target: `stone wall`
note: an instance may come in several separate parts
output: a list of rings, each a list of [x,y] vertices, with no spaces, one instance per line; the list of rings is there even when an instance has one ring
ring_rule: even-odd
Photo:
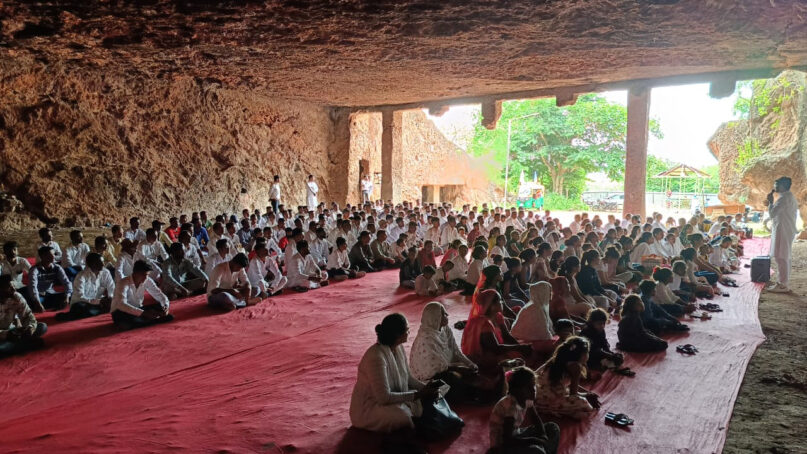
[[[151,219],[182,211],[232,212],[243,207],[266,207],[272,175],[282,174],[283,201],[292,206],[304,203],[306,175],[314,174],[321,188],[321,200],[343,200],[346,190],[330,178],[346,153],[348,136],[336,134],[338,123],[346,124],[346,115],[341,110],[270,98],[256,91],[225,89],[217,81],[182,77],[159,79],[106,74],[102,71],[65,71],[59,68],[31,65],[22,70],[11,66],[2,67],[4,76],[0,85],[0,156],[0,190],[18,198],[37,222],[58,223],[64,226],[119,222],[135,214]]]
[[[450,191],[451,196],[441,201],[478,203],[491,201],[496,197],[489,184],[481,162],[471,157],[444,136],[422,110],[409,110],[402,113],[402,146],[404,154],[401,187],[402,200],[414,201],[422,199],[422,186],[458,186],[460,190]],[[378,113],[356,113],[351,116],[351,132],[350,155],[348,167],[348,179],[352,182],[348,190],[348,201],[355,202],[361,198],[358,184],[360,159],[369,161],[369,171],[371,175],[381,171],[381,152],[382,115]],[[381,184],[376,183],[374,187],[374,197],[380,197]]]
[[[803,72],[784,71],[778,78],[766,81],[764,98],[771,100],[772,104],[760,114],[758,109],[752,109],[748,119],[734,121],[721,125],[709,142],[709,148],[719,161],[721,186],[719,196],[724,203],[745,203],[759,210],[765,209],[763,203],[777,177],[787,176],[793,179],[792,190],[800,204],[801,219],[807,219],[807,78]],[[737,164],[740,149],[747,143],[753,143],[759,154],[742,167]],[[759,92],[751,96],[754,102],[761,102]]]

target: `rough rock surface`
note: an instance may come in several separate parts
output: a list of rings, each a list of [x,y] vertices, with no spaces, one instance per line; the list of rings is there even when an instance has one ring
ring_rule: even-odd
[[[0,59],[14,62],[30,58],[51,64],[60,62],[73,71],[88,67],[109,74],[141,74],[146,78],[172,79],[178,76],[219,79],[227,87],[257,88],[269,95],[337,106],[370,106],[596,83],[725,70],[807,65],[807,5],[801,0],[575,0],[553,1],[385,0],[152,1],[94,0],[37,1],[8,0],[0,3]]]
[[[351,115],[347,110],[273,98],[257,90],[223,88],[219,82],[178,75],[170,79],[144,79],[138,74],[128,77],[112,76],[96,70],[68,71],[60,65],[32,65],[28,67],[1,67],[0,99],[0,230],[39,227],[42,222],[67,226],[84,226],[123,222],[136,214],[147,220],[176,213],[206,210],[211,213],[234,212],[246,207],[264,209],[273,174],[282,175],[283,202],[292,207],[305,203],[305,176],[313,173],[320,187],[320,201],[358,202],[358,159],[366,159],[380,172],[381,116],[367,124],[375,129],[351,131]],[[470,159],[449,142],[420,111],[404,112],[403,148],[409,156],[402,181],[404,199],[420,199],[419,186],[425,184],[462,184],[482,188],[486,187],[470,166]],[[477,193],[468,191],[467,196],[474,201]]]
[[[21,200],[27,210],[42,221],[67,225],[83,225],[100,221],[120,222],[135,213],[148,217],[180,211],[231,211],[243,206],[265,206],[272,174],[283,174],[284,199],[290,206],[303,203],[306,174],[317,175],[323,200],[345,197],[330,187],[330,175],[346,146],[333,137],[335,118],[345,114],[336,109],[274,99],[253,91],[225,89],[219,83],[188,77],[159,80],[110,77],[99,71],[68,72],[52,66],[34,71],[4,72],[0,92],[3,102],[0,106],[0,181],[3,189]]]
[[[404,200],[423,200],[423,186],[446,187],[441,194],[440,201],[455,203],[476,203],[489,202],[500,197],[490,186],[482,162],[470,156],[445,137],[422,110],[409,110],[402,113],[402,147],[404,154],[402,175],[404,175],[401,192]],[[359,160],[366,160],[369,168],[364,171],[372,175],[381,172],[381,152],[382,115],[378,113],[358,113],[351,116],[351,154],[349,172],[349,181],[359,181]],[[360,196],[358,183],[349,187],[348,200],[358,200]],[[380,184],[376,183],[374,187],[374,198],[380,198]],[[448,187],[456,190],[448,191]]]
[[[793,181],[792,190],[800,204],[801,218],[807,220],[807,74],[795,71],[785,71],[778,78],[767,81],[764,90],[769,90],[765,97],[772,100],[776,106],[781,98],[781,106],[776,111],[772,108],[762,116],[757,109],[752,109],[748,119],[734,121],[721,125],[709,142],[709,148],[719,161],[721,186],[718,198],[727,203],[745,203],[761,210],[766,196],[770,192],[774,180],[781,176],[790,176]],[[757,143],[759,156],[751,159],[745,167],[738,166],[737,161],[742,147],[748,142]],[[756,90],[751,99],[759,99],[759,94]]]

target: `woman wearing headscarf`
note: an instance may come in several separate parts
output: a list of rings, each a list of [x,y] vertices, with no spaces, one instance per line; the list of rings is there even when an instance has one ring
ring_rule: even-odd
[[[435,381],[426,384],[413,377],[410,373],[403,344],[408,340],[409,327],[406,319],[402,314],[394,313],[385,317],[380,325],[376,325],[377,342],[366,351],[359,364],[357,381],[353,390],[349,411],[351,422],[355,427],[367,430],[381,432],[390,432],[401,429],[414,429],[414,422],[412,418],[421,416],[423,407],[420,401],[434,401],[437,397],[438,385]]]
[[[554,332],[552,328],[552,322],[549,312],[549,304],[552,294],[552,287],[549,282],[541,281],[530,286],[529,289],[530,301],[519,312],[513,325],[510,333],[518,340],[527,342],[544,341],[550,340],[554,337]]]
[[[464,355],[457,345],[453,334],[448,326],[448,315],[443,305],[438,302],[430,302],[423,309],[420,326],[410,352],[410,369],[413,376],[418,380],[425,381],[441,379],[452,387],[446,397],[450,401],[455,400],[469,394],[470,388],[477,385],[478,367],[468,358]]]
[[[521,344],[511,335],[503,316],[501,296],[495,290],[489,289],[479,292],[477,302],[480,308],[478,314],[472,314],[464,330],[461,343],[462,351],[472,361],[479,366],[481,373],[487,376],[497,376],[502,371],[498,364],[503,360],[518,358],[528,358],[532,353],[532,347],[528,344]]]

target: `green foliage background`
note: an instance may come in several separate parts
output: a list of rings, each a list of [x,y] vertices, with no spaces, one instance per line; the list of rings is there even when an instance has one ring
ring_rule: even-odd
[[[627,110],[625,106],[611,102],[597,94],[581,95],[574,105],[566,107],[557,107],[553,98],[511,101],[503,103],[501,117],[495,130],[486,130],[478,120],[468,151],[475,156],[489,156],[498,165],[489,170],[491,180],[503,186],[505,181],[505,166],[507,150],[507,135],[508,120],[512,120],[508,190],[512,193],[516,191],[519,183],[519,176],[523,170],[526,179],[531,179],[536,172],[541,183],[551,192],[562,194],[564,198],[577,199],[584,189],[588,173],[601,171],[614,181],[623,181],[624,175]],[[651,134],[662,137],[659,126],[655,120],[651,120]]]

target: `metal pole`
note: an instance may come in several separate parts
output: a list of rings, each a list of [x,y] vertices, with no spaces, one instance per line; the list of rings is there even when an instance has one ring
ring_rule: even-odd
[[[510,148],[511,136],[511,126],[512,118],[508,122],[507,138],[506,157],[505,183],[504,194],[504,205],[506,208],[507,204],[508,193],[509,173]]]

